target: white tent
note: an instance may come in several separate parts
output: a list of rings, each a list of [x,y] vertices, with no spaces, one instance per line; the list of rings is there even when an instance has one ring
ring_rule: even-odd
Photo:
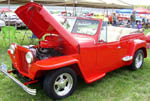
[[[89,6],[87,7],[101,8],[132,8],[132,5],[129,4],[121,1],[119,0],[66,0],[66,2],[69,2],[76,3],[77,6],[87,6],[85,7]]]
[[[36,2],[42,3],[53,6],[53,5],[56,6],[61,6],[65,5],[69,6],[84,7],[100,8],[132,8],[132,5],[125,3],[124,3],[119,0],[33,0]],[[30,1],[32,0],[11,0],[10,3],[12,4],[16,4],[16,3],[20,4],[21,3],[25,3]],[[5,0],[0,0],[1,3],[6,3],[9,1]]]

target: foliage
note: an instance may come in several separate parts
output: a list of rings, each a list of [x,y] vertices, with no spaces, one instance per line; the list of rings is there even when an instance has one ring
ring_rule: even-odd
[[[0,48],[8,48],[9,47],[11,43],[16,43],[21,45],[36,44],[38,41],[38,39],[32,38],[32,32],[29,30],[14,30],[12,27],[9,28],[13,29],[13,30],[9,31],[11,32],[9,34],[8,28],[7,26],[4,30],[2,27],[2,30],[0,34]]]
[[[145,35],[149,33],[150,35],[150,29],[145,29],[144,33]]]
[[[143,8],[150,9],[150,6],[140,5],[135,5],[134,8],[142,7]]]

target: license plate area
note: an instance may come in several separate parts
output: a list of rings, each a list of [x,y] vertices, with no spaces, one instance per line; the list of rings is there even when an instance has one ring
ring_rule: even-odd
[[[7,72],[7,66],[4,64],[3,63],[0,67],[2,71],[3,70],[5,72]]]

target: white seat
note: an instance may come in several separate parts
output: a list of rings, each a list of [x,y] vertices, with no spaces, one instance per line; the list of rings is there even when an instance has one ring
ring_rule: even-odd
[[[120,33],[122,29],[118,27],[110,26],[109,25],[108,29],[107,42],[110,42],[119,41],[119,39]]]
[[[139,31],[137,29],[132,29],[132,28],[122,28],[122,27],[114,27],[114,26],[109,26],[107,27],[107,42],[114,42],[114,41],[119,41],[121,37],[123,37],[123,36],[127,36],[127,35],[133,34],[133,32]],[[105,37],[105,33],[101,34],[101,37],[103,37],[104,38]],[[106,30],[106,29],[103,29]],[[105,32],[105,31],[104,31]]]
[[[134,34],[132,33],[138,31],[138,29],[127,28],[123,28],[120,35],[120,38],[124,36],[131,35],[129,34]]]

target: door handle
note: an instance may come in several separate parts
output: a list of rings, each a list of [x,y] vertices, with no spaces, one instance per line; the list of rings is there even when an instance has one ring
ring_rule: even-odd
[[[119,49],[122,47],[120,46],[116,47]]]

